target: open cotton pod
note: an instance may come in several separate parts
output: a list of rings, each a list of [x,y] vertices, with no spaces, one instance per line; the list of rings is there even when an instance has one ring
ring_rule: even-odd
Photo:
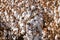
[[[26,32],[23,30],[21,30],[21,34],[24,34]]]
[[[0,16],[2,14],[1,10],[0,12]]]
[[[9,21],[9,17],[10,16],[6,15],[6,20]]]
[[[58,11],[60,14],[60,6],[58,6]]]
[[[35,8],[35,6],[33,5],[31,5],[31,10],[34,10]]]

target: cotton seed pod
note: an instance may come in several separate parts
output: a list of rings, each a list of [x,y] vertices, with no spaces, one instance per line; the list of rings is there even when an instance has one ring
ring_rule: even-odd
[[[9,21],[9,17],[10,16],[6,15],[6,20]]]
[[[26,32],[23,30],[21,30],[21,34],[24,34]]]
[[[22,9],[21,7],[21,12],[24,12],[25,10],[24,6]]]
[[[58,11],[60,14],[60,6],[58,6]]]
[[[2,13],[3,12],[0,12],[0,16]]]
[[[21,1],[19,4],[18,2],[18,6],[21,6],[22,5]]]
[[[25,4],[25,7],[29,7],[29,4]]]
[[[5,10],[4,14],[7,15],[8,14],[6,10]]]

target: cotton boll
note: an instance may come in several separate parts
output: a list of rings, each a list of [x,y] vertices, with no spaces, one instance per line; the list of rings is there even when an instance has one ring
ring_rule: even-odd
[[[22,14],[23,17],[27,15],[26,14],[28,13],[24,12]]]
[[[60,17],[58,20],[58,23],[60,23]]]
[[[34,13],[34,17],[36,14],[38,13]]]
[[[20,15],[19,20],[22,21],[22,16],[21,17]]]
[[[31,5],[31,10],[34,10],[35,8],[35,6],[33,5]]]
[[[25,5],[25,7],[29,7],[29,4],[28,1]]]
[[[33,26],[37,26],[37,24],[35,22]]]
[[[12,21],[11,25],[13,26],[14,24]]]
[[[15,14],[18,12],[14,11],[14,15]]]
[[[40,20],[43,20],[43,18],[40,18]]]
[[[3,12],[0,12],[0,16],[2,13]]]
[[[14,11],[14,9],[10,9],[12,10],[13,13]]]
[[[18,14],[17,18],[19,19],[20,15]]]
[[[37,15],[33,18],[37,19],[39,17]]]
[[[26,18],[29,18],[30,16],[30,14],[28,14],[27,13]]]
[[[6,17],[7,21],[9,21],[9,16],[7,14]]]
[[[34,23],[34,19],[31,19],[30,22],[32,25]]]
[[[9,17],[7,14],[6,16],[7,20]]]
[[[16,32],[13,34],[17,34],[18,32],[18,28],[15,28],[12,30]]]
[[[12,27],[12,28],[15,33],[13,34],[17,34],[18,32],[18,28]]]
[[[32,31],[29,30],[29,34],[32,34]]]
[[[15,0],[15,2],[18,2],[18,0]]]
[[[57,39],[58,35],[56,35],[55,38],[55,40],[59,39],[58,38]]]
[[[14,0],[10,1],[13,3],[11,4],[13,7],[14,3]]]
[[[18,28],[14,28],[13,31],[17,30],[16,31],[19,29]]]
[[[6,21],[5,17],[3,17],[3,21]]]
[[[60,12],[60,5],[58,8],[58,12]]]
[[[28,19],[31,15],[31,11],[27,11],[26,17],[27,15]]]
[[[39,5],[38,8],[39,9],[41,9]]]
[[[29,17],[25,16],[24,21],[27,20],[29,19],[27,18]]]
[[[24,27],[24,23],[20,23],[20,28],[22,29]]]
[[[10,18],[13,18],[11,15]]]
[[[18,6],[22,5],[21,1],[19,4],[18,2]]]
[[[18,14],[15,10],[14,12],[14,15],[17,19],[18,15]]]
[[[23,26],[25,25],[22,23],[20,23],[21,28]]]
[[[22,5],[24,2],[25,1],[22,1]]]
[[[28,29],[29,25],[26,25],[26,32],[30,31]]]
[[[49,28],[48,26],[48,30],[51,30],[50,26]]]
[[[14,17],[10,16],[10,20],[12,23],[13,19],[13,18]]]
[[[4,14],[7,15],[7,11],[5,11]]]
[[[15,27],[11,27],[12,31],[14,28]]]
[[[43,36],[44,38],[46,34],[44,30],[42,32]]]
[[[26,32],[23,30],[21,30],[21,34],[24,34]]]

